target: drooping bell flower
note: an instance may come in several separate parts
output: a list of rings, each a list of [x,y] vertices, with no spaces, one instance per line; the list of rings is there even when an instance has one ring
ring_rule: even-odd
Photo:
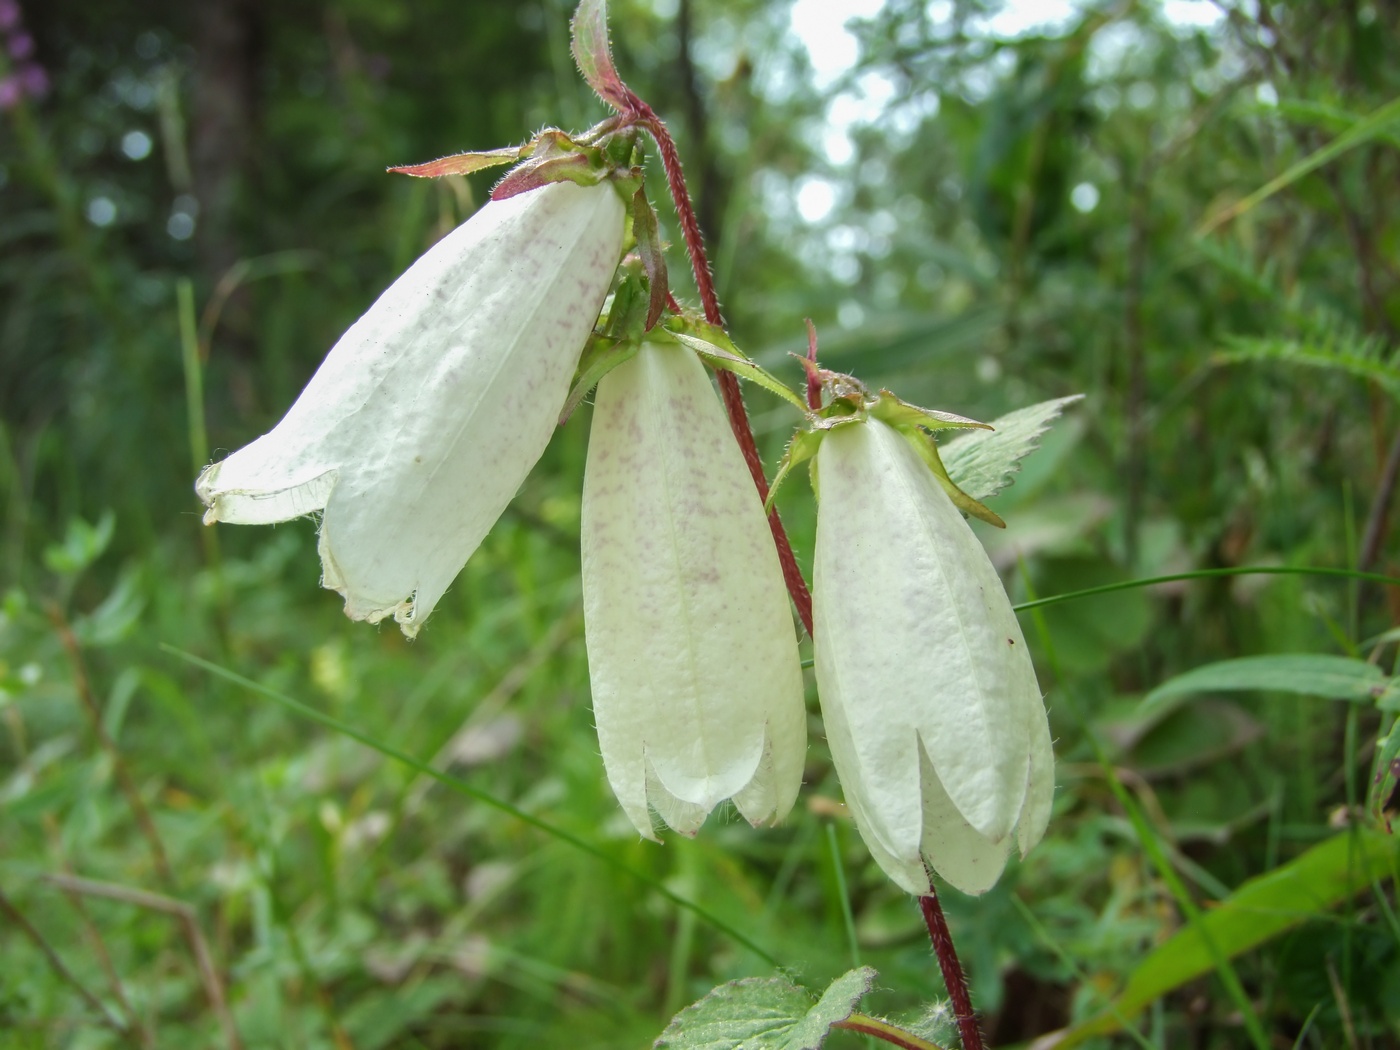
[[[1048,820],[1053,791],[1053,753],[1047,717],[1026,643],[999,577],[975,535],[914,440],[928,442],[927,434],[901,430],[865,413],[827,428],[815,453],[814,478],[819,494],[813,589],[815,667],[827,737],[846,800],[872,856],[895,882],[914,895],[930,893],[929,868],[966,893],[982,893],[997,881],[1013,841],[1023,855],[1040,840]]]
[[[319,544],[323,586],[343,594],[347,615],[374,623],[391,614],[413,636],[542,455],[555,426],[580,355],[614,276],[624,235],[625,204],[607,179],[592,185],[557,182],[487,204],[415,262],[337,342],[294,405],[272,431],[202,473],[195,488],[209,508],[204,521],[263,525],[321,512]]]
[[[790,810],[800,784],[806,746],[803,688],[794,624],[774,546],[762,506],[706,371],[691,349],[651,339],[600,381],[596,396],[582,504],[582,572],[586,637],[595,718],[608,779],[624,810],[643,837],[655,838],[651,810],[675,830],[693,835],[716,804],[728,797],[753,825],[776,822]]]

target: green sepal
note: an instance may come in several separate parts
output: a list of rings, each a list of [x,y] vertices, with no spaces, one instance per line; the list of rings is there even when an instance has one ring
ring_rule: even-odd
[[[533,144],[484,151],[464,152],[420,164],[388,167],[387,172],[426,178],[468,174],[491,167],[518,162],[532,151]]]
[[[612,175],[612,167],[602,147],[581,145],[558,129],[549,128],[540,132],[532,142],[521,148],[522,161],[502,178],[491,191],[492,200],[500,200],[556,182],[566,181],[585,186],[595,185]]]
[[[768,495],[764,504],[764,515],[770,514],[778,491],[793,468],[813,458],[816,454],[825,436],[825,429],[798,430],[788,444],[778,470],[771,483]],[[813,474],[813,484],[815,488],[816,480]]]
[[[607,336],[595,334],[590,339],[584,350],[576,377],[562,410],[558,421],[561,426],[566,422],[590,390],[594,388],[608,372],[636,355],[641,345],[639,340],[630,338],[619,340]]]
[[[596,328],[600,333],[616,341],[639,341],[646,333],[646,320],[649,301],[649,282],[640,259],[630,254],[618,268],[612,295],[606,304],[603,320]]]
[[[924,424],[895,427],[905,438],[929,467],[952,501],[961,511],[998,528],[1005,528],[1006,524],[997,514],[967,494],[952,481],[941,460],[936,441],[921,428]]]
[[[675,338],[695,352],[712,367],[726,370],[763,388],[787,401],[806,414],[807,408],[801,397],[741,352],[723,330],[713,325],[677,316],[667,323],[666,328]]]
[[[620,112],[626,112],[633,97],[618,74],[611,53],[607,19],[606,0],[581,0],[571,21],[571,51],[580,72],[587,83],[604,101]]]
[[[668,301],[669,289],[667,270],[656,212],[647,199],[644,186],[639,185],[631,201],[632,229],[638,253],[649,284],[649,301],[643,330],[650,331],[662,316]]]
[[[869,408],[870,415],[895,428],[902,430],[910,426],[918,426],[930,431],[949,428],[964,429],[971,428],[989,430],[994,429],[988,424],[952,413],[913,405],[900,399],[887,390],[883,388]]]

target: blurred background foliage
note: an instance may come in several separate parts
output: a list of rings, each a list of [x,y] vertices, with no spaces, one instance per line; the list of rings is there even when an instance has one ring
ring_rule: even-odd
[[[772,966],[646,883],[165,649],[188,651],[290,696],[572,834],[742,931],[813,988],[861,959],[882,971],[868,1010],[911,1019],[942,992],[915,909],[874,868],[845,816],[816,718],[803,802],[782,828],[760,833],[718,814],[695,841],[639,844],[608,793],[590,722],[575,543],[588,411],[575,415],[417,641],[346,621],[318,584],[312,524],[203,530],[190,484],[200,465],[272,426],[340,333],[408,262],[483,200],[487,178],[428,183],[385,175],[384,166],[517,142],[549,123],[580,129],[605,115],[568,61],[568,0],[331,0],[273,5],[260,0],[0,0],[0,583],[0,1047],[479,1047],[647,1045],[673,1012],[719,982]],[[971,0],[612,0],[619,68],[678,135],[735,340],[795,384],[805,316],[816,320],[824,362],[914,401],[986,418],[1040,398],[1086,393],[995,507],[1011,528],[985,538],[1016,596],[1046,596],[1155,574],[1254,564],[1400,571],[1391,517],[1400,452],[1400,151],[1399,3],[1389,0],[1052,5]],[[1235,980],[1273,1046],[1400,1046],[1400,945],[1385,824],[1390,714],[1364,702],[1256,691],[1217,692],[1145,713],[1141,697],[1177,674],[1221,658],[1292,653],[1351,656],[1393,671],[1400,591],[1331,578],[1291,576],[1182,581],[1044,608],[1026,618],[1058,740],[1059,794],[1048,839],[983,899],[945,899],[993,1045],[1015,1045],[1099,1015],[1199,910],[1240,919],[1220,958],[1133,1000],[1129,1034],[1099,1034],[1094,1045],[1246,1046]],[[796,419],[754,391],[748,397],[771,470]],[[1289,865],[1342,838],[1354,846],[1335,892]],[[801,558],[812,551],[813,508],[797,481],[779,500]],[[1290,903],[1226,904],[1292,880]]]

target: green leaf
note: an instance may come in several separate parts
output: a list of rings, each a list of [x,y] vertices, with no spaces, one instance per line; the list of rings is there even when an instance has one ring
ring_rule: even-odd
[[[1292,122],[1307,127],[1312,127],[1334,134],[1343,134],[1367,118],[1351,111],[1319,101],[1305,98],[1283,98],[1278,101],[1276,108],[1279,115]],[[1384,142],[1395,148],[1400,148],[1400,135],[1392,131],[1383,130],[1376,133],[1376,140]]]
[[[1323,841],[1288,863],[1247,882],[1204,915],[1200,923],[1227,958],[1233,958],[1298,925],[1319,915],[1390,874],[1397,859],[1397,840],[1377,832],[1359,829]],[[1126,1019],[1180,986],[1210,971],[1214,967],[1199,928],[1188,926],[1152,952],[1134,970],[1110,1009],[1065,1032],[1053,1045],[1059,1050],[1077,1045],[1090,1037],[1120,1030]]]
[[[1151,691],[1143,700],[1140,709],[1142,713],[1159,713],[1163,708],[1176,706],[1173,701],[1192,694],[1216,691],[1256,691],[1279,692],[1359,702],[1376,700],[1386,693],[1390,681],[1376,666],[1354,658],[1320,654],[1283,654],[1246,657],[1207,664],[1168,680]]]
[[[1378,108],[1327,144],[1301,160],[1251,194],[1229,206],[1222,209],[1203,222],[1196,232],[1196,236],[1204,236],[1220,225],[1246,212],[1277,192],[1348,151],[1390,131],[1391,125],[1400,122],[1400,97]]]
[[[950,479],[971,498],[979,501],[991,497],[1011,483],[1012,475],[1018,471],[1020,460],[1038,447],[1038,440],[1067,405],[1081,399],[1083,395],[1073,395],[1024,407],[992,422],[990,431],[974,431],[955,437],[941,446],[941,457]]]
[[[621,112],[628,110],[631,93],[620,78],[612,59],[608,30],[606,0],[580,0],[571,24],[571,51],[582,76],[601,99]]]
[[[105,551],[113,538],[115,527],[115,516],[109,508],[104,511],[95,525],[76,517],[71,520],[61,543],[51,544],[44,549],[43,558],[45,566],[54,573],[66,576],[75,576],[85,570],[98,560]]]
[[[877,977],[874,969],[863,967],[846,973],[833,982],[815,1005],[804,990],[782,978],[750,978],[723,984],[677,1014],[653,1046],[660,1050],[818,1050],[834,1024],[850,1017]]]
[[[777,960],[742,932],[675,891],[660,880],[622,861],[609,850],[414,757],[324,712],[212,662],[164,643],[159,644],[161,650],[218,678],[273,701],[284,708],[355,741],[464,796],[484,804],[577,850],[632,878],[672,903],[691,912],[771,965],[778,966]]]

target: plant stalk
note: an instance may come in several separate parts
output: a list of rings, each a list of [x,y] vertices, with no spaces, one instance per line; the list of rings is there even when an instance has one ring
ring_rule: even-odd
[[[963,1050],[984,1050],[984,1043],[972,1005],[965,974],[956,953],[948,926],[934,887],[931,882],[928,893],[919,898],[919,903],[953,1008],[962,1043]]]

